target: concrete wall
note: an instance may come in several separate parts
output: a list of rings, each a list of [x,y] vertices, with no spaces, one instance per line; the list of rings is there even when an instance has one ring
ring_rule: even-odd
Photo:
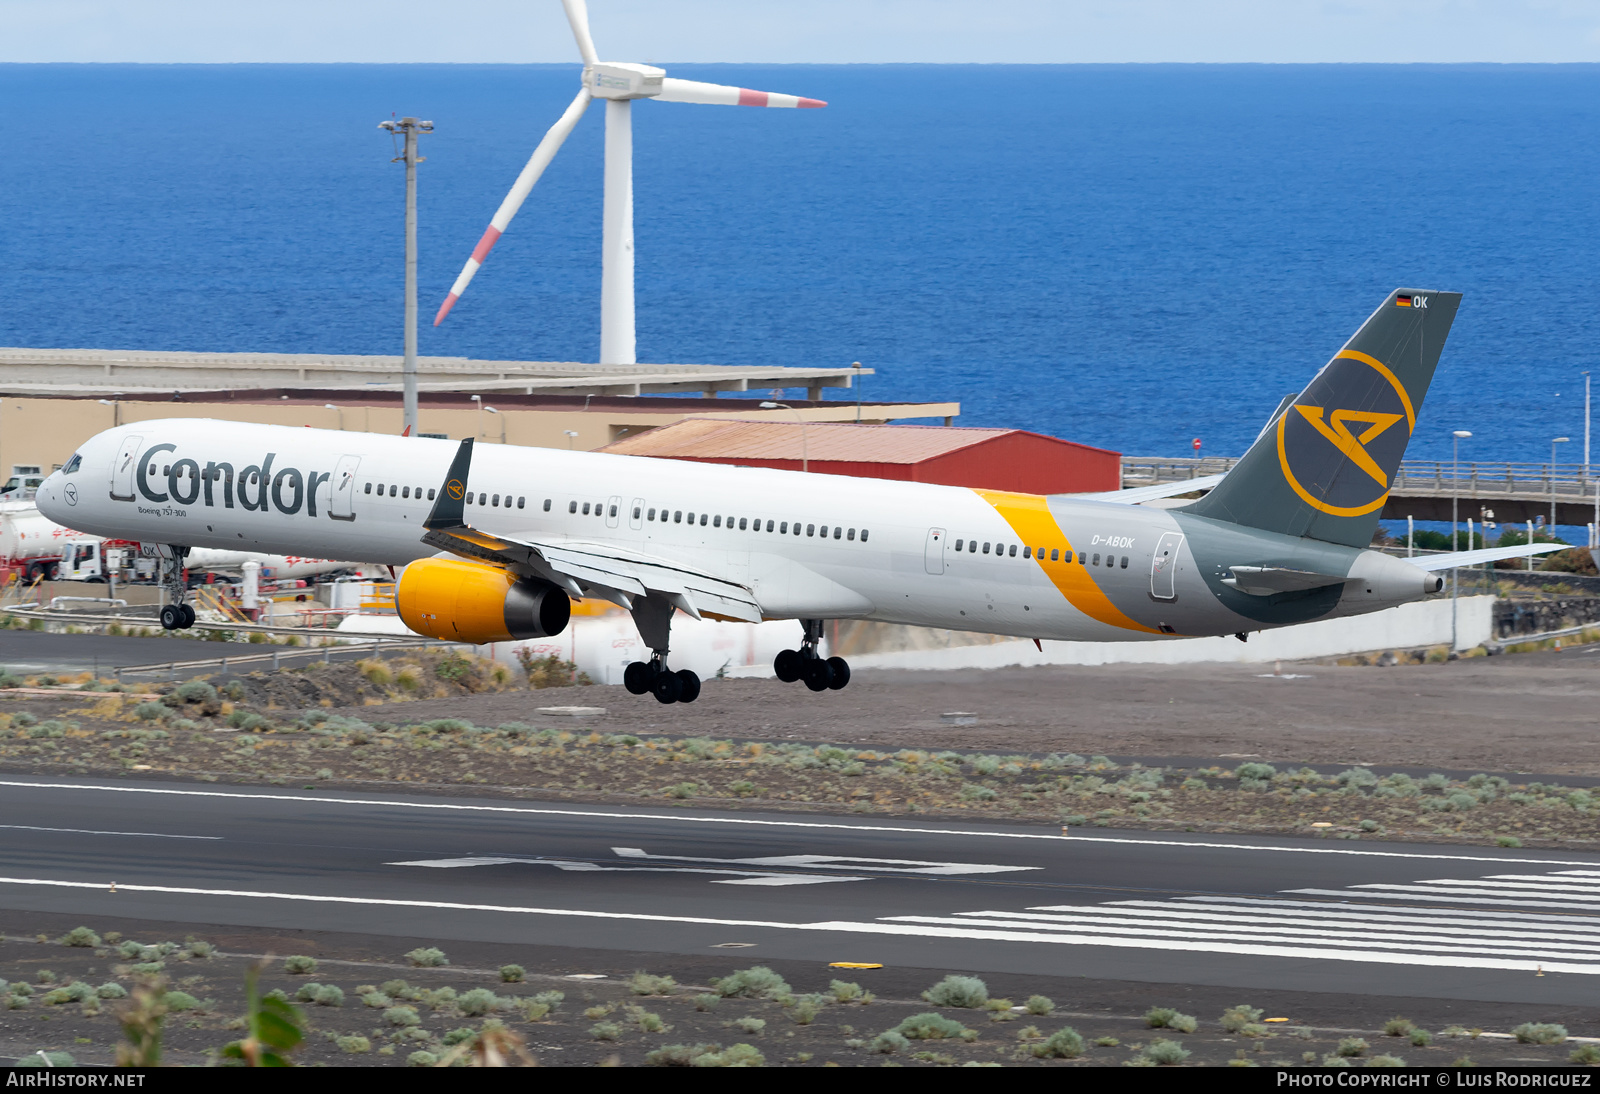
[[[1118,663],[1175,664],[1201,662],[1259,663],[1448,644],[1451,637],[1451,600],[1441,598],[1364,616],[1315,622],[1251,635],[1247,643],[1228,637],[1126,643],[1044,642],[1042,653],[1028,640],[936,650],[919,650],[867,655],[851,659],[852,669],[885,668],[919,669],[992,668],[1020,665],[1096,665]],[[1490,640],[1496,597],[1478,596],[1458,600],[1457,648],[1466,649]]]

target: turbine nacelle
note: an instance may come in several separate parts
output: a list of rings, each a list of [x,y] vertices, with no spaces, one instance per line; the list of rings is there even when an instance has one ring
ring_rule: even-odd
[[[659,96],[662,92],[665,76],[663,69],[643,64],[631,63],[601,62],[586,65],[583,74],[583,84],[595,98],[614,100],[627,100]]]

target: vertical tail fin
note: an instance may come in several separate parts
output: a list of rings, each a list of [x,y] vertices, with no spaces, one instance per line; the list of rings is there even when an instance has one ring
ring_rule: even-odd
[[[1254,444],[1215,490],[1186,509],[1188,513],[1268,531],[1360,547],[1369,543],[1409,440],[1460,301],[1460,294],[1403,289],[1394,291]]]

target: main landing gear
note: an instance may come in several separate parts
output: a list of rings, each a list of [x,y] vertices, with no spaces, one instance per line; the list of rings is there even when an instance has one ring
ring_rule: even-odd
[[[160,609],[160,623],[165,630],[189,629],[196,621],[196,610],[186,601],[187,587],[184,577],[184,564],[189,548],[185,546],[163,545],[159,552],[160,566],[159,581],[170,596],[171,601]]]
[[[701,681],[697,674],[688,669],[673,671],[666,667],[663,655],[658,654],[648,662],[633,662],[626,669],[624,675],[624,685],[629,692],[636,695],[651,693],[662,704],[694,702],[701,692]]]
[[[803,620],[805,635],[800,650],[783,650],[774,659],[774,670],[779,679],[785,682],[803,681],[812,692],[843,689],[851,679],[851,671],[847,661],[839,656],[823,658],[819,652],[822,628],[822,620]]]
[[[636,695],[651,693],[662,704],[694,702],[700,696],[701,682],[697,674],[689,670],[672,670],[667,667],[671,621],[674,605],[663,597],[655,594],[634,600],[632,614],[642,639],[653,650],[649,662],[632,662],[624,672],[624,685],[629,692]]]

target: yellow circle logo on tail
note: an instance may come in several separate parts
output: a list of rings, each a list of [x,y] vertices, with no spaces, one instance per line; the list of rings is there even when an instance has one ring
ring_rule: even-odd
[[[1276,430],[1278,456],[1285,479],[1299,497],[1318,511],[1343,518],[1370,514],[1383,506],[1391,488],[1391,474],[1398,466],[1415,425],[1415,411],[1404,386],[1385,364],[1360,351],[1344,350],[1279,419]]]
[[[464,485],[458,480],[453,479],[448,481],[445,487],[446,492],[452,500],[461,500],[464,495]]]

